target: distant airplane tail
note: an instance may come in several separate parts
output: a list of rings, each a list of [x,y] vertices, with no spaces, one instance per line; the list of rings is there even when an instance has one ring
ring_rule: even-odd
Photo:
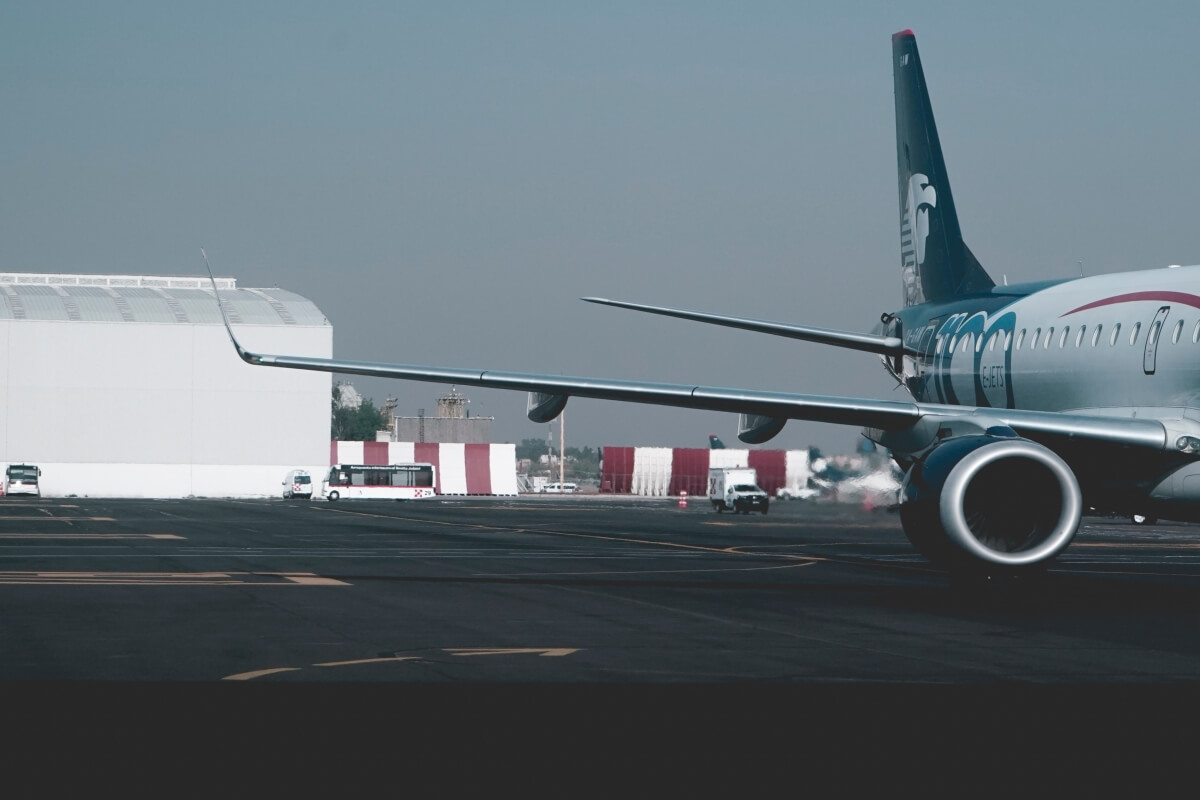
[[[710,434],[709,437],[710,449],[725,449],[725,446],[721,439],[714,434]]]
[[[941,302],[958,296],[991,290],[995,284],[963,241],[914,34],[910,29],[893,34],[894,81],[904,303],[906,307],[928,302]]]

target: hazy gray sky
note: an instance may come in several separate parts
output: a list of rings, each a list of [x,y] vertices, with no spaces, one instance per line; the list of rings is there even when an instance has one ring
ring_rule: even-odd
[[[874,356],[594,306],[576,299],[590,295],[862,331],[901,302],[890,35],[907,27],[916,32],[965,238],[998,283],[1090,273],[1200,262],[1200,50],[1200,6],[1192,3],[844,3],[291,2],[41,3],[0,5],[0,270],[201,275],[201,245],[217,270],[245,287],[280,286],[312,299],[333,323],[335,357],[887,398],[899,396]],[[704,446],[710,432],[735,441],[736,416],[574,399],[566,409],[566,444]],[[494,416],[498,442],[545,436],[547,427],[524,419],[524,394],[466,389],[473,414]],[[854,428],[793,422],[768,446],[850,451],[858,437]],[[378,403],[394,394],[402,414],[434,409],[439,385],[356,379],[358,390]]]

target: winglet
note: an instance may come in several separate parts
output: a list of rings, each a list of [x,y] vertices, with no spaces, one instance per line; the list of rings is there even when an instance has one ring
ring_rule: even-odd
[[[244,349],[236,339],[233,332],[223,304],[220,298],[216,282],[204,249],[201,247],[201,254],[207,269],[221,316],[230,339],[234,346],[240,358],[250,364],[262,364],[263,360],[259,356]]]

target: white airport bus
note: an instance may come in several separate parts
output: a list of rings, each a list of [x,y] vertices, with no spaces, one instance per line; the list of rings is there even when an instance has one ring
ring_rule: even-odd
[[[39,478],[41,474],[40,468],[34,465],[24,464],[11,464],[6,469],[4,478],[3,493],[9,495],[31,495],[40,497]]]
[[[408,463],[404,464],[376,465],[344,464],[333,465],[322,483],[322,496],[329,501],[336,501],[340,499],[384,499],[403,500],[435,497],[435,467],[428,463]]]

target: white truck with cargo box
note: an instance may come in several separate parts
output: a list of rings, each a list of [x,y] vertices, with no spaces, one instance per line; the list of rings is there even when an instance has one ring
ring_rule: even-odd
[[[768,511],[769,497],[757,484],[756,469],[747,467],[725,468],[714,467],[709,469],[708,496],[717,512],[728,510],[748,514],[752,511],[758,511],[765,515]]]

